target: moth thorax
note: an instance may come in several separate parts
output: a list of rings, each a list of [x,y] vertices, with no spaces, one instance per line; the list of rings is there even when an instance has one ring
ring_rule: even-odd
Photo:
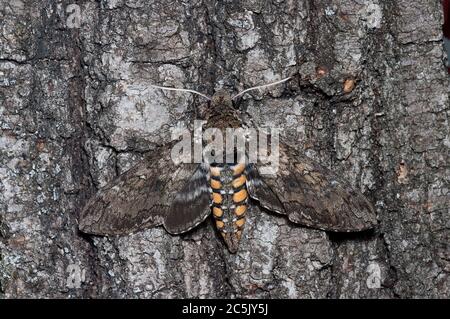
[[[246,184],[247,178],[245,174],[245,164],[236,164],[232,165],[226,164],[217,164],[210,167],[210,183],[212,198],[212,211],[217,229],[221,234],[230,251],[235,253],[238,247],[245,221],[245,217],[248,207],[248,194]]]

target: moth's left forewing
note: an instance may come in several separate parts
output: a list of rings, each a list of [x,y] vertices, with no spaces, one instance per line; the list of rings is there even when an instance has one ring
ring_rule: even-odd
[[[158,178],[156,174],[157,170],[157,163],[153,162],[154,158],[149,157],[132,168],[109,183],[92,196],[80,212],[79,221],[79,228],[82,232],[99,235],[120,235],[134,232],[143,228],[159,225],[162,223],[166,211],[166,207],[163,203],[160,198],[166,196],[160,193],[164,189],[165,181]]]
[[[170,214],[170,207],[179,192],[192,185],[187,185],[199,164],[180,163],[176,164],[171,159],[171,144],[157,148],[148,154],[145,159],[109,183],[90,198],[80,213],[79,220],[79,228],[82,232],[100,235],[123,235],[163,224]],[[196,212],[200,215],[205,211],[200,208],[209,208],[206,203],[202,201],[202,205]],[[180,224],[188,220],[181,217],[175,221]],[[197,218],[193,212],[191,218]]]
[[[360,192],[356,190],[348,183],[329,170],[290,147],[281,143],[280,148],[279,168],[276,175],[265,175],[259,174],[253,186],[249,188],[250,196],[258,200],[262,206],[270,210],[285,213],[291,221],[311,227],[329,231],[339,231],[343,232],[358,231],[372,228],[377,224],[376,215],[370,202]]]

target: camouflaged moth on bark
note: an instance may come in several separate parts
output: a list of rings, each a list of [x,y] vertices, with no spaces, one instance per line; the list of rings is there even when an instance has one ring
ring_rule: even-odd
[[[244,227],[246,215],[252,205],[258,205],[271,212],[286,215],[291,222],[325,231],[342,232],[356,232],[372,228],[376,225],[376,216],[372,205],[362,194],[332,172],[289,146],[281,143],[279,149],[279,167],[277,175],[262,175],[258,164],[237,162],[227,163],[181,163],[177,165],[170,158],[173,142],[153,151],[141,162],[107,185],[89,200],[81,212],[79,220],[79,228],[82,232],[100,235],[121,235],[161,225],[171,234],[181,234],[189,231],[201,223],[212,213],[217,228],[231,253],[237,252]],[[233,100],[227,92],[221,90],[215,93],[210,102],[204,119],[210,127],[239,127],[243,124],[239,112],[233,105]]]

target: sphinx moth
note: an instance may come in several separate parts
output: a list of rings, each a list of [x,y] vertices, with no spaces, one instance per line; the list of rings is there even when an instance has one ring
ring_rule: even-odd
[[[286,144],[281,143],[279,149],[279,169],[276,175],[261,175],[258,164],[239,161],[216,163],[183,163],[175,164],[170,158],[171,150],[175,143],[169,143],[149,153],[145,159],[101,189],[86,204],[79,217],[79,228],[82,232],[100,235],[122,235],[161,225],[171,234],[181,234],[189,231],[201,223],[212,214],[217,228],[231,253],[236,253],[244,228],[246,215],[251,205],[259,205],[266,210],[287,216],[290,221],[305,226],[327,231],[342,232],[354,232],[372,228],[376,225],[376,216],[372,205],[362,194],[332,172]],[[239,111],[233,106],[233,98],[226,92],[222,90],[215,93],[211,99],[205,119],[209,126],[222,128],[242,126]]]

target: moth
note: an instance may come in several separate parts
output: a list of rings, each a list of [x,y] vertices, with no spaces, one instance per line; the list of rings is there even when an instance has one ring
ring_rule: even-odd
[[[169,143],[149,153],[145,159],[101,189],[90,199],[82,210],[79,217],[79,228],[82,232],[99,235],[122,235],[161,225],[171,234],[176,235],[188,232],[203,222],[208,216],[212,215],[217,229],[231,254],[237,252],[244,228],[247,214],[251,212],[251,207],[258,205],[266,211],[286,215],[290,221],[305,226],[326,231],[339,232],[357,232],[372,228],[376,225],[376,215],[371,204],[363,195],[334,173],[304,155],[299,151],[283,143],[279,147],[279,169],[276,175],[261,175],[258,164],[235,161],[219,163],[183,163],[176,165],[170,158],[173,143]],[[204,118],[210,126],[222,127],[240,127],[243,123],[240,111],[235,107],[233,99],[251,89],[247,89],[232,98],[225,90],[218,90],[210,100]],[[255,88],[260,88],[281,83],[288,79]]]

